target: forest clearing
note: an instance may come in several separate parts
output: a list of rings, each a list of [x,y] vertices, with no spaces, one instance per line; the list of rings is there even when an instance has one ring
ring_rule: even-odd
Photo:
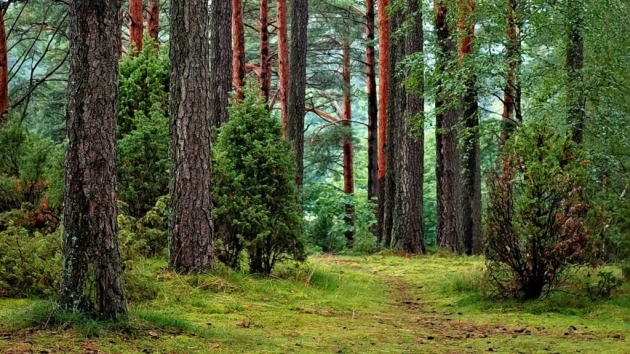
[[[478,353],[482,352],[515,353],[627,353],[630,312],[630,286],[624,286],[614,299],[592,302],[578,284],[573,283],[551,298],[524,304],[513,302],[484,300],[479,293],[483,262],[479,257],[462,258],[443,253],[419,257],[401,256],[385,252],[371,256],[315,256],[298,268],[284,267],[270,280],[224,269],[205,275],[181,276],[168,272],[163,261],[150,260],[138,265],[142,272],[151,275],[160,286],[155,300],[130,304],[130,322],[118,327],[90,322],[49,323],[46,329],[28,326],[31,316],[47,316],[37,307],[51,305],[43,300],[1,300],[0,350],[4,353],[330,353]],[[18,325],[20,330],[3,333]]]

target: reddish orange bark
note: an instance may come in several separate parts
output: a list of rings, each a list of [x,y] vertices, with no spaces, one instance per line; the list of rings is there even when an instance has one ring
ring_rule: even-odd
[[[130,25],[129,31],[130,33],[130,48],[134,48],[136,49],[132,52],[133,56],[142,50],[143,28],[143,4],[142,0],[130,0],[129,3]]]
[[[287,126],[288,122],[287,109],[287,103],[289,83],[289,53],[288,40],[287,17],[287,7],[286,0],[277,0],[277,16],[278,50],[278,67],[280,102],[283,130],[283,135],[284,139],[287,139]]]
[[[243,5],[242,0],[232,0],[232,24],[233,46],[233,83],[236,93],[236,100],[243,100],[243,93],[242,89],[244,84],[245,70],[245,42],[244,35],[243,12]]]
[[[259,81],[261,88],[261,94],[268,102],[270,97],[271,72],[270,67],[270,56],[269,35],[268,24],[269,26],[268,13],[269,8],[268,4],[268,0],[260,0],[259,25],[260,58],[259,60],[260,72]]]
[[[378,0],[378,16],[379,38],[379,77],[378,120],[378,175],[379,183],[385,177],[386,167],[386,160],[385,149],[387,125],[387,109],[389,77],[389,39],[390,35],[389,30],[389,17],[387,13],[387,9],[389,5],[389,0]]]
[[[0,11],[0,124],[4,121],[6,116],[6,112],[8,108],[8,67],[7,52],[6,31],[4,23],[4,15],[2,11]]]
[[[147,28],[149,37],[157,41],[159,36],[159,1],[149,1],[147,8]]]
[[[473,43],[475,22],[469,19],[470,15],[475,11],[476,5],[473,0],[457,0],[458,12],[459,13],[457,26],[459,34],[462,38],[459,46],[458,55],[460,65],[465,58],[467,54],[473,54]]]
[[[351,121],[352,117],[351,106],[351,77],[350,54],[350,43],[346,42],[342,45],[343,65],[342,79],[343,87],[343,95],[342,124],[349,129],[343,140],[343,158],[344,180],[344,193],[349,196],[354,194],[354,163],[352,135],[352,126]],[[349,247],[352,247],[354,236],[354,222],[355,224],[354,208],[352,204],[345,204],[346,223],[348,227],[345,233],[346,239]]]

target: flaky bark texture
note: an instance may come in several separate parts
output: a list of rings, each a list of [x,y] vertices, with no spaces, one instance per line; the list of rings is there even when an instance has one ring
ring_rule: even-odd
[[[582,0],[567,0],[567,17],[568,39],[566,58],[566,66],[568,81],[567,85],[568,111],[568,116],[567,120],[572,129],[572,140],[577,144],[582,144],[584,135],[585,119],[585,110],[586,96],[584,90],[584,79],[583,75],[584,59],[584,44],[582,16],[584,11]]]
[[[271,76],[270,56],[269,35],[269,26],[268,13],[269,9],[268,0],[260,0],[259,23],[259,43],[260,47],[259,64],[259,82],[261,89],[261,95],[264,97],[268,104],[270,96]]]
[[[379,61],[378,65],[379,71],[378,114],[378,137],[377,141],[378,147],[378,196],[377,219],[377,238],[379,243],[383,243],[384,228],[385,202],[384,204],[386,186],[385,178],[387,166],[387,160],[385,148],[387,135],[387,113],[389,82],[389,46],[390,34],[388,8],[389,4],[389,0],[377,0],[378,10]]]
[[[289,86],[289,47],[288,40],[287,9],[286,0],[277,0],[277,21],[278,55],[278,68],[280,105],[283,129],[283,135],[284,139],[287,139],[287,126],[288,122],[287,111],[287,102]]]
[[[185,2],[173,1],[170,7],[170,47],[169,54],[171,65],[170,88],[170,111],[171,157],[172,165],[170,190],[172,217],[169,241],[170,253],[169,265],[171,269],[183,273],[201,271],[209,268],[212,263],[212,231],[210,183],[211,179],[210,135],[209,62],[209,23],[207,0],[189,0]]]
[[[143,0],[129,0],[129,4],[130,24],[129,28],[130,42],[130,49],[132,54],[135,55],[142,50],[143,30]]]
[[[210,92],[210,98],[211,118],[213,126],[217,128],[228,121],[228,114],[229,94],[232,88],[232,41],[231,24],[232,18],[231,1],[213,1],[211,5],[211,39],[212,49],[211,53]]]
[[[354,153],[352,137],[352,126],[351,122],[352,118],[351,105],[351,77],[350,54],[350,42],[344,42],[342,46],[343,66],[342,78],[343,104],[343,115],[342,120],[343,126],[349,129],[343,140],[343,160],[344,182],[344,192],[349,199],[354,193]],[[354,205],[350,203],[345,205],[345,214],[346,230],[345,235],[348,247],[351,248],[354,243],[355,214]]]
[[[387,167],[386,171],[384,192],[382,202],[384,207],[383,222],[383,246],[388,247],[401,248],[404,237],[401,232],[402,214],[401,191],[401,175],[402,169],[401,150],[401,140],[406,102],[406,93],[401,78],[395,70],[390,70],[388,83],[387,120],[387,142],[385,148]],[[403,37],[390,37],[389,64],[393,68],[397,67],[405,55],[405,42]],[[403,23],[404,15],[399,8],[390,15],[390,35],[396,33]]]
[[[462,186],[460,211],[461,215],[461,232],[463,249],[459,251],[468,255],[482,254],[482,221],[481,178],[479,132],[478,103],[477,99],[478,93],[476,77],[472,74],[467,77],[466,85],[462,100],[463,125],[465,129],[462,135],[463,144],[462,161],[463,173],[461,179]],[[459,37],[462,38],[459,47],[459,60],[460,66],[468,65],[469,61],[473,60],[474,50],[474,22],[471,18],[475,10],[475,0],[458,0],[458,14],[460,18],[458,22]]]
[[[232,79],[234,88],[236,93],[235,96],[237,100],[243,100],[243,90],[245,74],[245,41],[244,34],[243,11],[243,5],[242,0],[232,0],[232,25],[233,47],[232,62],[233,70]]]
[[[458,143],[457,127],[459,112],[453,104],[457,99],[444,84],[443,80],[438,80],[435,105],[436,109],[436,145],[437,217],[436,236],[438,246],[459,252],[461,248],[459,232],[459,223],[460,215],[459,211],[460,191],[460,155],[457,147]],[[453,69],[453,62],[456,61],[457,45],[451,35],[451,31],[447,19],[448,8],[445,2],[436,0],[434,4],[435,14],[435,25],[437,33],[437,47],[436,58],[438,75],[442,76]]]
[[[378,116],[377,85],[376,79],[375,48],[372,43],[375,38],[375,11],[374,0],[366,0],[366,14],[365,18],[366,24],[366,39],[367,43],[366,50],[366,79],[367,101],[368,135],[368,199],[372,199],[378,196]]]
[[[65,168],[63,253],[63,267],[58,304],[64,311],[80,312],[96,318],[110,320],[125,316],[127,311],[124,293],[122,264],[120,258],[117,233],[116,174],[116,136],[118,97],[118,82],[119,32],[121,23],[119,17],[121,6],[120,0],[75,0],[69,3],[69,14],[70,68],[68,84],[67,124],[68,138]]]
[[[421,254],[426,252],[424,239],[423,204],[424,160],[424,130],[420,122],[424,122],[424,76],[422,72],[414,74],[414,86],[407,88],[406,101],[405,120],[402,125],[401,146],[400,197],[402,205],[401,207],[400,224],[401,247],[406,253]],[[422,6],[421,0],[407,0],[407,12],[410,25],[405,42],[405,55],[411,55],[422,52],[424,36],[422,24]]]
[[[147,28],[149,37],[156,41],[158,40],[159,36],[159,16],[160,14],[159,1],[149,1],[147,8]]]
[[[308,8],[308,0],[293,0],[291,11],[291,30],[290,57],[289,61],[290,73],[287,113],[288,122],[287,126],[288,138],[291,143],[295,155],[296,167],[296,184],[301,190],[303,183],[304,130],[305,101],[306,87],[306,66],[307,44]]]
[[[8,52],[6,33],[6,28],[4,22],[4,15],[3,11],[0,11],[0,124],[1,126],[6,117],[6,112],[8,108],[8,59],[7,50]]]
[[[522,124],[521,101],[521,87],[518,79],[518,75],[520,71],[521,57],[520,20],[518,14],[520,7],[519,0],[508,0],[507,13],[507,19],[508,27],[506,33],[506,52],[505,56],[507,68],[507,78],[504,92],[502,122],[502,129],[500,143],[501,148],[512,134],[518,124]]]

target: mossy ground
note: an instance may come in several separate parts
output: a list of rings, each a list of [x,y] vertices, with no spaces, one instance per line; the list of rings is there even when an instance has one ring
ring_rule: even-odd
[[[549,299],[527,303],[491,301],[482,298],[478,288],[484,262],[479,258],[461,258],[438,253],[433,255],[413,258],[384,253],[370,256],[315,256],[298,268],[288,266],[278,270],[270,280],[221,269],[205,275],[179,276],[166,271],[164,261],[150,260],[138,265],[142,273],[159,285],[157,299],[131,304],[129,320],[125,323],[102,324],[65,316],[49,317],[50,301],[0,299],[0,353],[192,353],[476,353],[489,351],[508,353],[630,353],[630,286],[626,285],[610,299],[592,303],[575,283]]]

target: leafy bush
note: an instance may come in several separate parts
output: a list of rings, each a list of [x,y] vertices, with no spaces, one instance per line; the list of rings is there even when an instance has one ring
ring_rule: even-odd
[[[137,56],[125,55],[120,62],[120,87],[118,141],[119,153],[118,176],[120,198],[128,204],[128,213],[134,217],[140,217],[152,208],[158,198],[168,193],[169,170],[168,149],[169,138],[168,121],[168,95],[169,69],[167,50],[157,48],[149,42]]]
[[[501,158],[501,165],[491,175],[488,181],[489,191],[488,207],[485,222],[485,246],[489,279],[500,295],[527,300],[536,299],[553,291],[563,280],[563,273],[569,265],[585,260],[588,255],[589,231],[585,225],[589,204],[584,192],[587,176],[587,161],[568,137],[558,134],[550,126],[536,123],[522,127],[509,141]]]
[[[250,88],[242,102],[232,104],[230,110],[230,121],[220,128],[213,147],[214,165],[214,189],[213,193],[215,226],[218,236],[217,248],[220,254],[219,259],[230,267],[238,267],[241,252],[246,250],[249,260],[250,273],[269,275],[276,263],[290,259],[299,261],[304,259],[304,243],[302,237],[302,221],[299,203],[299,193],[294,181],[295,175],[295,167],[289,142],[283,141],[280,122],[271,116],[256,91]]]
[[[163,196],[158,199],[154,207],[139,219],[137,219],[125,213],[128,206],[123,202],[119,202],[119,210],[124,212],[119,213],[118,217],[119,233],[119,238],[121,246],[121,255],[124,260],[130,260],[139,257],[155,257],[165,252],[168,242],[168,231],[167,227],[168,213],[168,196]]]
[[[623,285],[623,280],[615,276],[612,272],[608,271],[599,271],[597,277],[597,283],[585,282],[584,287],[590,299],[593,301],[604,298],[609,298],[613,292]]]

